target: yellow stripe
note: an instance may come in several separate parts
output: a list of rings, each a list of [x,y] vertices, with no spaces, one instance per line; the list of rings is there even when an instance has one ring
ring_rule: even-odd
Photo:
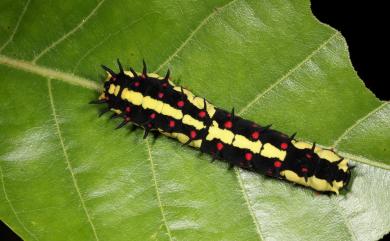
[[[106,99],[105,92],[104,92],[99,96],[98,100],[99,98],[99,100]]]
[[[142,104],[143,100],[143,95],[141,93],[132,91],[133,90],[128,90],[128,88],[124,88],[122,92],[121,97],[124,100],[126,100],[131,103],[138,106]],[[111,86],[110,87],[111,89]]]
[[[116,87],[114,84],[110,84],[108,92],[109,94],[113,94],[115,90],[115,86]]]
[[[135,76],[129,71],[124,71],[125,75],[127,75],[132,78],[133,77]]]
[[[262,144],[259,140],[255,142],[251,141],[244,136],[240,135],[235,135],[234,140],[235,141],[231,144],[234,146],[243,149],[248,149],[252,151],[254,153],[259,153],[262,146]]]
[[[113,108],[110,109],[110,110],[118,114],[121,114],[123,112],[121,110]]]
[[[320,158],[328,160],[329,162],[333,162],[337,161],[341,159],[341,157],[337,155],[337,154],[330,150],[323,149],[319,149],[321,150],[316,151],[316,153]]]
[[[111,78],[112,77],[110,73],[109,72],[105,72],[107,73],[107,77],[106,77],[105,81],[109,81]]]
[[[120,85],[118,85],[115,87],[114,94],[116,96],[117,96],[120,90]]]
[[[226,144],[231,144],[234,138],[234,134],[230,131],[225,129],[221,129],[218,127],[218,123],[215,121],[213,121],[213,123],[209,128],[208,135],[206,136],[206,140],[210,141],[214,139],[218,139],[225,143]]]
[[[147,76],[150,77],[160,79],[164,79],[164,77],[162,77],[155,73],[147,73]],[[134,77],[134,75],[129,71],[124,71],[124,73],[130,77]],[[138,76],[141,76],[142,74],[143,73],[136,72]]]
[[[326,180],[320,179],[314,176],[310,177],[307,178],[307,182],[306,182],[304,177],[300,177],[294,172],[290,170],[285,170],[280,172],[280,175],[285,177],[288,180],[305,186],[309,186],[316,190],[321,191],[331,191],[336,193],[339,194],[339,189],[343,187],[343,185],[344,185],[342,181],[336,182],[338,181],[333,181],[333,188]]]
[[[200,110],[204,109],[204,99],[200,97],[195,96],[192,92],[188,90],[183,88],[183,92],[186,96],[189,102],[195,106]],[[210,117],[214,116],[214,115],[216,111],[214,106],[210,103],[206,101],[206,110],[208,114]],[[181,94],[181,87],[179,86],[175,86],[174,89],[176,92],[180,92]]]
[[[263,149],[260,154],[262,156],[270,158],[277,158],[281,161],[283,161],[285,159],[286,155],[286,151],[283,151],[281,150],[269,143],[265,143],[263,146]]]
[[[301,141],[297,141],[293,140],[292,143],[296,148],[301,149],[310,149],[312,148],[312,144],[305,142]]]
[[[175,119],[180,120],[184,117],[183,116],[182,111],[175,108],[174,108],[168,104],[164,103],[163,107],[161,111],[161,115],[162,114],[166,116],[169,116]]]
[[[143,97],[142,107],[145,109],[150,109],[156,111],[157,113],[161,113],[162,107],[163,109],[164,102],[159,101],[152,98],[148,96],[144,96],[146,97]]]
[[[183,117],[182,111],[172,107],[170,105],[158,100],[156,100],[148,96],[144,97],[141,93],[126,89],[125,87],[122,92],[121,99],[126,100],[131,103],[138,106],[141,105],[145,109],[151,109],[166,116],[169,116],[180,121]]]
[[[177,139],[178,141],[182,143],[186,143],[189,139],[189,137],[184,134],[180,133],[172,132],[173,133],[165,132],[161,129],[158,129],[159,131],[165,135],[170,137],[173,138]],[[203,140],[195,140],[191,142],[190,141],[189,145],[198,148],[200,148],[202,141]]]
[[[205,128],[204,124],[202,124],[204,123],[195,119],[191,116],[187,114],[183,117],[182,121],[184,124],[193,126],[194,127],[198,130],[200,130],[204,128]]]

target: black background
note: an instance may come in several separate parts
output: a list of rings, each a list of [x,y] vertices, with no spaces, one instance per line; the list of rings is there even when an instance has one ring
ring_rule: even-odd
[[[385,74],[385,70],[389,70],[388,49],[387,45],[389,44],[388,37],[384,37],[385,33],[389,33],[388,18],[389,12],[385,13],[386,8],[383,0],[383,5],[377,3],[381,1],[352,1],[312,0],[312,10],[315,16],[322,22],[327,24],[340,31],[347,41],[349,48],[350,56],[354,67],[360,77],[376,96],[382,100],[390,100],[390,87],[385,86],[390,83],[389,75]]]
[[[371,2],[361,1],[362,2],[350,1],[312,0],[312,10],[315,16],[322,22],[326,23],[340,31],[347,41],[349,49],[351,60],[355,69],[368,88],[379,98],[383,100],[390,100],[390,88],[385,85],[390,83],[389,76],[384,72],[389,69],[388,52],[388,38],[384,36],[388,31],[388,12],[385,16],[385,10],[389,8],[384,6],[384,0],[381,6],[378,2],[369,1]],[[1,241],[12,241],[21,240],[9,229],[0,221],[0,237]],[[390,238],[389,234],[383,238]]]

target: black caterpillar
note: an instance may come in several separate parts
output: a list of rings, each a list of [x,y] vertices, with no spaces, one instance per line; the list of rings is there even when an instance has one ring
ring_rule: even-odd
[[[295,135],[288,136],[267,126],[262,126],[235,115],[234,109],[230,112],[218,108],[209,103],[206,99],[196,96],[186,89],[171,82],[169,69],[164,78],[154,73],[147,73],[147,68],[144,61],[142,74],[135,72],[131,67],[129,71],[124,71],[122,66],[118,59],[119,73],[117,73],[102,64],[103,69],[109,74],[104,84],[104,90],[98,100],[90,102],[94,104],[107,104],[108,108],[102,110],[101,115],[109,111],[114,111],[112,118],[121,117],[124,121],[116,128],[121,128],[130,122],[145,129],[144,138],[153,130],[177,139],[183,144],[199,148],[201,152],[211,154],[213,159],[224,160],[228,163],[230,168],[236,166],[280,179],[285,179],[314,189],[323,192],[332,192],[338,194],[339,190],[347,186],[350,179],[352,167],[348,166],[348,160],[338,155],[332,150],[324,149],[311,144],[294,139]]]

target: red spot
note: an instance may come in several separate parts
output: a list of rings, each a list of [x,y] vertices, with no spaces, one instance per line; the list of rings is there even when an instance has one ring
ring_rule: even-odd
[[[311,159],[313,156],[309,153],[308,152],[305,156],[309,159]]]
[[[280,147],[284,150],[286,150],[288,148],[288,144],[286,143],[281,143]]]
[[[233,128],[232,127],[233,125],[231,121],[227,121],[224,123],[224,127],[227,129]]]
[[[250,154],[249,152],[245,154],[245,158],[248,162],[249,161],[251,160],[253,156],[251,152]]]
[[[159,92],[158,94],[158,98],[161,98],[159,99],[163,98],[164,94],[165,93]]]
[[[195,139],[197,135],[196,131],[192,130],[190,133],[190,135],[191,139]]]
[[[251,139],[257,140],[259,137],[260,133],[258,131],[254,131],[251,136],[253,138]]]
[[[140,81],[139,83],[138,81],[134,83],[135,88],[136,87],[139,87],[140,83]]]
[[[224,147],[222,143],[218,142],[216,146],[218,151],[221,151],[223,148]]]
[[[308,171],[309,170],[305,167],[302,167],[301,170],[303,173],[307,173]]]
[[[162,85],[165,89],[168,85],[168,83],[163,83]]]
[[[156,116],[155,112],[154,114],[153,112],[150,116],[151,119],[154,119]]]
[[[181,100],[177,102],[177,106],[181,108],[184,106],[184,101]]]
[[[173,128],[175,125],[175,121],[171,120],[169,122],[169,127]]]
[[[276,168],[280,168],[282,164],[280,161],[276,161],[275,160],[274,165]]]
[[[128,106],[129,107],[126,107],[125,111],[128,112],[132,111],[130,110],[132,109]]]
[[[151,128],[152,126],[151,122],[150,124],[149,122],[148,127]]]
[[[204,118],[206,116],[206,112],[204,111],[200,111],[198,114],[198,115],[200,118]]]

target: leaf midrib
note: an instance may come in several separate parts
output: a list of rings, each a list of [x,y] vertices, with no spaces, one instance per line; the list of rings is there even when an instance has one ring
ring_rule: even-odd
[[[63,138],[58,119],[54,102],[54,98],[52,93],[51,80],[52,79],[48,79],[47,83],[49,99],[50,101],[50,105],[57,134],[61,147],[67,168],[65,169],[68,169],[72,180],[73,185],[79,198],[82,208],[87,218],[87,220],[91,228],[93,234],[96,241],[99,241],[94,223],[92,221],[91,217],[87,208],[83,197],[80,191],[80,190],[76,177],[74,173],[73,168],[66,150],[64,142],[64,138]]]

